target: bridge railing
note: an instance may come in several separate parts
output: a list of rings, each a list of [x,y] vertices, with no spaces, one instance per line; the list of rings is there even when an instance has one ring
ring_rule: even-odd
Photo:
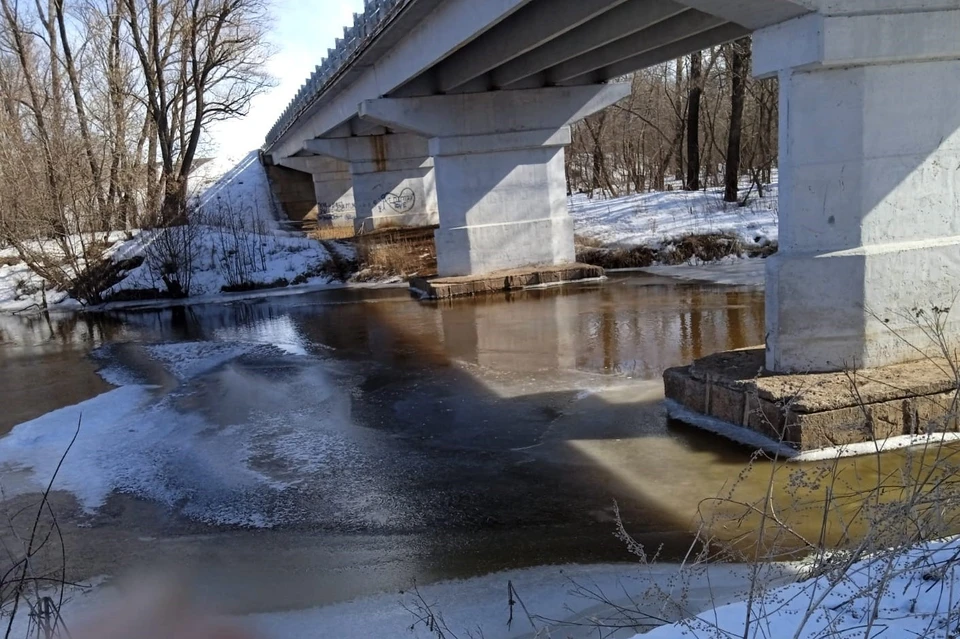
[[[333,49],[328,49],[327,55],[300,88],[266,136],[266,146],[271,145],[291,127],[299,117],[327,88],[345,66],[372,40],[385,24],[400,8],[412,0],[365,0],[364,13],[355,13],[352,26],[345,27],[343,38],[337,38]]]

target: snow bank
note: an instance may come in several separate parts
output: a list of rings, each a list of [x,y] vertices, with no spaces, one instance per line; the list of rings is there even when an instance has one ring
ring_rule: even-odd
[[[725,232],[737,235],[747,244],[761,245],[778,240],[778,183],[774,182],[765,190],[763,198],[754,198],[744,207],[723,202],[723,189],[711,189],[696,192],[674,191],[643,193],[613,199],[591,198],[581,193],[570,198],[569,208],[578,234],[598,240],[609,245],[634,246],[639,245],[658,246],[665,240],[692,233],[699,234]]]
[[[190,289],[191,297],[219,294],[224,287],[236,284],[236,252],[241,251],[250,256],[248,272],[243,278],[246,283],[268,287],[279,280],[294,282],[298,277],[305,281],[299,283],[314,286],[331,283],[330,277],[314,275],[331,257],[321,242],[281,231],[236,233],[211,226],[204,226],[197,231],[196,246]],[[164,285],[149,259],[130,272],[124,280],[107,291],[108,296],[124,291],[164,290]],[[133,241],[114,247],[113,253],[125,257],[145,255],[158,232],[141,232]]]
[[[322,266],[331,260],[328,246],[333,248],[341,259],[356,259],[352,247],[332,243],[324,244],[295,233],[279,230],[278,213],[267,178],[255,151],[241,158],[214,159],[200,164],[191,176],[191,192],[204,214],[195,219],[196,228],[192,232],[194,250],[190,296],[208,299],[221,294],[222,289],[242,285],[256,287],[283,286],[284,282],[314,289],[337,284],[329,276],[321,275]],[[0,250],[0,312],[18,312],[42,305],[46,288],[46,301],[50,308],[75,309],[82,305],[62,291],[49,290],[51,285],[21,262],[15,250],[8,248]],[[148,258],[143,264],[129,272],[123,280],[104,293],[107,298],[118,294],[156,291],[165,292],[166,288],[158,273],[157,263],[163,251],[157,250],[160,231],[134,231],[110,233],[105,255],[115,261],[141,257]],[[238,269],[238,261],[246,262]]]
[[[279,208],[275,204],[266,174],[260,162],[257,151],[252,151],[240,158],[233,157],[215,158],[196,167],[190,177],[190,185],[193,196],[205,207],[215,206],[218,202],[228,204],[251,226],[255,223],[259,223],[274,231],[279,229]]]
[[[433,613],[441,616],[450,636],[501,639],[553,636],[571,638],[624,635],[607,629],[599,633],[591,622],[624,623],[609,607],[600,604],[592,593],[600,594],[621,605],[629,605],[631,599],[643,601],[647,592],[663,590],[675,582],[682,571],[677,565],[642,566],[627,564],[576,566],[548,566],[503,572],[471,579],[435,583],[418,589],[423,602],[412,592],[376,596],[336,605],[300,611],[253,615],[243,618],[244,624],[266,639],[294,637],[337,637],[341,639],[406,636],[415,639],[435,639],[438,635],[423,624],[416,624],[416,618],[410,611],[422,613],[424,601]],[[744,594],[749,586],[748,570],[742,566],[718,565],[704,570],[684,581],[688,606],[700,611],[716,600],[730,601]],[[508,596],[508,583],[512,584],[516,594],[512,622]],[[784,574],[778,566],[767,574]],[[527,616],[519,600],[533,618]]]
[[[956,609],[960,602],[959,541],[951,540],[922,545],[897,555],[884,554],[861,561],[842,574],[830,574],[763,593],[751,605],[745,601],[716,608],[687,621],[657,629],[636,639],[755,637],[818,639],[830,637],[856,637],[860,638],[955,637],[958,623]]]
[[[615,633],[610,627],[599,633],[592,623],[623,624],[625,618],[600,605],[592,593],[602,594],[621,605],[630,605],[630,598],[640,601],[646,591],[667,589],[681,571],[677,565],[640,566],[628,564],[547,566],[502,572],[468,579],[445,581],[421,586],[417,593],[410,591],[379,594],[333,605],[300,610],[235,615],[224,620],[232,626],[262,639],[301,637],[364,639],[371,637],[408,637],[412,639],[435,639],[439,634],[418,621],[411,611],[421,614],[425,603],[443,621],[445,636],[513,639],[554,636],[569,639],[586,639],[590,637],[630,637],[630,627]],[[156,591],[156,578],[142,575],[135,579],[126,578],[116,586],[99,577],[88,587],[68,586],[62,616],[72,627],[101,615],[112,619],[118,606],[124,610],[148,587],[154,602],[163,594]],[[713,601],[729,601],[744,594],[750,585],[749,567],[718,564],[700,572],[698,576],[686,582],[686,605],[702,611]],[[26,615],[15,628],[15,636],[24,636],[27,629]],[[780,584],[789,571],[780,567],[770,570]],[[515,594],[511,621],[507,584],[513,585]],[[189,592],[188,584],[167,583],[178,592]],[[532,617],[527,618],[520,601]],[[656,602],[649,611],[656,614]],[[330,576],[318,575],[321,580]]]

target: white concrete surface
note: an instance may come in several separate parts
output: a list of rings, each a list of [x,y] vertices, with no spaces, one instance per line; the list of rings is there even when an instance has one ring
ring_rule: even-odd
[[[304,143],[304,151],[335,158],[349,164],[355,210],[355,228],[359,232],[390,226],[427,226],[439,224],[439,218],[434,171],[434,161],[429,155],[427,139],[409,134],[388,134],[372,136],[310,140]]]
[[[916,312],[952,307],[960,289],[960,125],[960,38],[947,38],[942,26],[959,25],[956,10],[931,10],[919,5],[916,14],[900,7],[884,14],[804,17],[756,34],[756,58],[766,61],[758,72],[779,71],[781,92],[780,157],[780,253],[767,261],[767,368],[787,372],[878,366],[916,359],[936,346],[920,325],[928,321]],[[845,12],[875,8],[880,0],[850,0],[842,5]],[[943,326],[950,340],[960,337],[960,323],[946,319]]]
[[[382,100],[364,102],[360,108],[361,117],[388,127],[414,131],[430,138],[429,151],[435,163],[437,200],[440,213],[440,229],[436,232],[438,267],[441,276],[471,275],[535,265],[555,265],[574,262],[573,222],[567,211],[564,147],[571,140],[567,124],[607,106],[629,94],[629,85],[614,85]]]
[[[343,167],[347,169],[335,172],[313,174],[314,186],[318,208],[318,225],[323,226],[353,226],[357,216],[354,196],[352,176],[349,171],[349,167]]]
[[[356,208],[354,202],[353,184],[349,169],[349,164],[333,158],[314,156],[297,156],[280,159],[279,165],[312,175],[317,206],[317,221],[319,226],[353,226],[356,216]]]

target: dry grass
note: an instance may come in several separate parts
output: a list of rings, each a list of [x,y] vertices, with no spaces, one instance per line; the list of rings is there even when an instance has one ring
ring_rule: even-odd
[[[437,271],[436,251],[433,233],[434,228],[429,227],[412,229],[390,228],[364,234],[357,238],[357,251],[361,269],[355,279],[362,281],[394,276],[399,276],[405,278],[435,275]]]
[[[318,227],[305,232],[308,237],[319,241],[347,239],[355,237],[355,231],[353,226],[332,226],[330,227]]]
[[[630,268],[639,268],[651,266],[657,262],[658,253],[656,249],[642,246],[629,248],[614,248],[610,249],[598,247],[587,247],[577,245],[577,261],[583,263],[601,267],[608,270]]]
[[[745,245],[736,235],[724,233],[709,233],[707,234],[688,234],[665,241],[658,247],[639,246],[629,247],[607,247],[595,239],[581,236],[576,237],[577,258],[579,262],[599,266],[606,269],[642,268],[658,264],[676,265],[690,262],[699,263],[710,263],[732,256],[767,257],[777,252],[778,247],[776,242],[761,245]]]
[[[604,247],[604,243],[598,239],[590,236],[586,236],[577,234],[575,237],[575,244],[578,248],[582,247],[587,248],[599,249]]]
[[[744,247],[740,239],[735,235],[723,233],[711,233],[709,234],[690,234],[665,242],[660,249],[659,262],[666,264],[682,264],[694,260],[701,262],[713,262],[729,256],[741,257],[744,252]]]
[[[21,259],[17,256],[0,256],[0,267],[9,266],[13,266],[21,263]]]

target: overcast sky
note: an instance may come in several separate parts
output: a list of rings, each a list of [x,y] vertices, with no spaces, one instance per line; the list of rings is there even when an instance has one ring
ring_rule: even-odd
[[[271,33],[271,40],[277,51],[269,66],[270,73],[279,81],[277,87],[253,101],[249,116],[243,119],[218,124],[211,132],[214,146],[209,154],[224,158],[238,158],[262,145],[264,136],[289,101],[333,45],[335,37],[342,37],[343,27],[352,24],[352,13],[362,11],[364,0],[273,0],[275,20]]]

